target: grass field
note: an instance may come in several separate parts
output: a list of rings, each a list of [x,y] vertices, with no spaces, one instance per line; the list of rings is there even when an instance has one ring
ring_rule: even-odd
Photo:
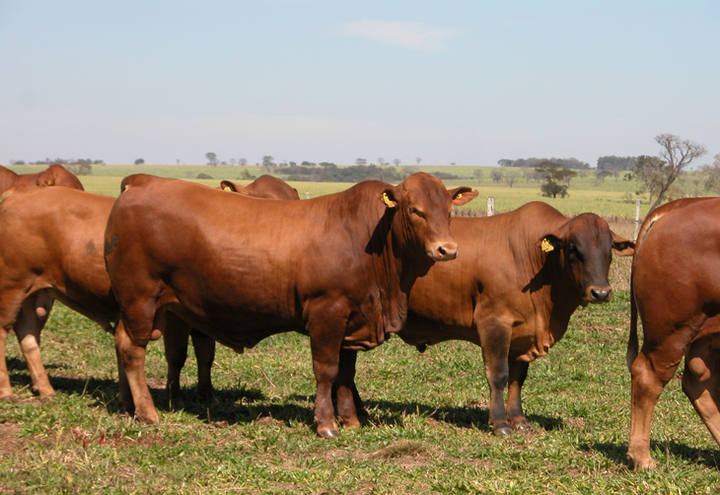
[[[629,306],[627,293],[618,293],[610,304],[578,310],[566,336],[548,355],[532,364],[524,392],[526,413],[537,432],[529,436],[494,437],[488,425],[488,396],[479,348],[464,342],[441,343],[422,354],[395,338],[359,358],[357,383],[369,413],[362,428],[330,442],[314,436],[312,413],[314,388],[307,337],[291,333],[272,337],[240,356],[221,346],[213,373],[221,403],[208,409],[192,400],[195,368],[190,359],[183,380],[186,410],[173,412],[161,408],[161,424],[143,427],[120,412],[112,337],[87,320],[63,307],[56,307],[43,336],[43,355],[58,396],[42,404],[30,391],[30,377],[16,345],[9,345],[9,366],[16,400],[0,402],[0,493],[137,493],[160,492],[199,493],[440,493],[585,494],[718,493],[720,453],[681,390],[678,379],[671,381],[659,402],[652,432],[652,452],[660,467],[653,473],[631,473],[625,459],[629,420],[629,378],[624,362]],[[155,402],[161,405],[165,368],[160,342],[149,344],[147,371]]]
[[[632,473],[625,458],[629,425],[629,379],[624,356],[629,323],[628,258],[614,258],[610,278],[616,293],[611,303],[578,310],[564,339],[545,357],[532,364],[524,390],[524,408],[536,431],[531,435],[496,439],[488,425],[488,388],[484,378],[480,349],[468,343],[452,342],[434,346],[422,354],[395,338],[358,358],[357,384],[369,414],[360,430],[343,431],[343,437],[329,442],[315,436],[312,411],[315,389],[307,337],[292,333],[272,336],[241,356],[220,345],[213,375],[220,403],[208,408],[193,400],[196,369],[190,357],[182,380],[185,410],[171,411],[162,406],[165,368],[161,342],[148,345],[147,374],[161,417],[160,425],[143,426],[120,412],[113,338],[91,322],[57,303],[43,334],[42,355],[58,396],[42,403],[30,392],[31,379],[16,342],[8,341],[8,365],[16,399],[0,402],[0,493],[321,493],[485,493],[540,494],[652,493],[715,494],[720,486],[720,452],[674,379],[664,391],[654,415],[652,453],[659,466],[653,473]],[[585,189],[571,187],[571,197],[550,202],[567,214],[589,210],[610,217],[632,217],[635,205],[623,203],[624,190],[610,190],[612,178],[601,188],[588,180]],[[80,177],[88,190],[116,196],[122,176],[139,171],[189,179],[168,167],[94,167],[93,175]],[[484,196],[493,194],[499,212],[540,197],[537,185],[502,186],[458,180],[479,188],[481,196],[471,208],[484,208]],[[292,186],[313,196],[343,189],[351,184],[297,182]],[[613,218],[610,226],[621,236],[632,237],[633,223]],[[198,181],[214,187],[220,178],[236,178],[218,173],[216,179]],[[117,175],[101,175],[98,171],[113,170]]]

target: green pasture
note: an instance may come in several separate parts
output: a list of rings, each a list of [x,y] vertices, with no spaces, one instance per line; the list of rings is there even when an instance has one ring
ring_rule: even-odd
[[[659,469],[646,473],[632,473],[625,459],[629,426],[629,377],[624,361],[629,314],[628,292],[619,292],[608,305],[591,306],[577,312],[566,335],[547,356],[532,363],[524,391],[525,410],[536,432],[527,436],[494,437],[488,425],[488,388],[484,379],[480,348],[465,342],[451,342],[432,347],[422,354],[395,338],[358,358],[357,383],[368,413],[360,430],[344,430],[342,439],[322,440],[315,435],[312,409],[315,389],[307,337],[292,333],[273,336],[241,355],[219,346],[214,375],[220,403],[208,408],[193,400],[196,369],[191,356],[183,376],[184,410],[172,411],[160,406],[161,424],[150,426],[139,424],[119,411],[113,338],[79,315],[57,304],[43,335],[42,354],[58,396],[42,403],[31,394],[29,374],[15,342],[9,340],[8,363],[16,399],[0,402],[0,493],[8,493],[357,493],[646,494],[715,494],[720,484],[720,452],[680,389],[679,380],[672,380],[659,400],[652,431],[652,451]],[[156,403],[162,405],[165,368],[161,341],[148,345],[147,373]]]
[[[568,198],[545,198],[541,195],[539,183],[524,176],[528,170],[495,167],[447,166],[424,165],[419,167],[399,167],[406,171],[442,172],[457,175],[459,179],[447,179],[443,181],[450,187],[465,185],[471,186],[480,192],[479,197],[462,208],[486,212],[487,196],[494,196],[496,212],[510,211],[528,202],[536,200],[548,202],[565,214],[570,215],[591,211],[606,217],[635,218],[635,197],[642,198],[641,215],[645,214],[649,205],[646,195],[636,196],[635,191],[639,189],[639,183],[625,180],[620,176],[607,178],[599,183],[594,170],[579,171],[578,177],[572,179]],[[94,165],[90,175],[82,175],[80,179],[88,191],[117,196],[122,178],[133,173],[147,173],[164,177],[172,177],[197,182],[214,187],[218,185],[220,180],[229,179],[245,184],[251,181],[242,178],[246,173],[256,177],[269,171],[257,166],[234,167],[226,166],[137,165]],[[300,192],[301,199],[340,191],[349,188],[352,183],[325,182],[287,181]],[[496,183],[490,178],[493,170],[518,177],[511,187],[504,181]],[[17,173],[36,172],[45,168],[44,166],[12,166]],[[686,178],[681,182],[687,190],[692,188],[692,179]],[[212,179],[196,179],[201,174],[213,177]],[[474,172],[479,169],[483,172],[479,179]],[[692,191],[699,195],[705,191]]]

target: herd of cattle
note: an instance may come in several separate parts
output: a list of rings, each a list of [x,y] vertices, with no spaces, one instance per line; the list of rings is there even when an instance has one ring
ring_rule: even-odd
[[[121,403],[142,422],[159,421],[146,381],[144,366],[146,344],[163,336],[168,367],[167,393],[171,403],[179,394],[179,374],[185,362],[190,335],[198,362],[198,392],[204,400],[214,400],[210,371],[217,341],[240,352],[275,332],[298,331],[309,335],[316,386],[315,413],[318,435],[329,438],[340,436],[337,418],[347,428],[360,426],[361,399],[354,382],[357,351],[375,348],[393,333],[423,351],[427,345],[457,338],[480,345],[490,390],[489,419],[497,436],[531,429],[520,402],[529,363],[543,354],[564,335],[576,307],[610,300],[608,273],[612,254],[633,255],[631,329],[627,356],[632,378],[631,430],[628,454],[636,469],[653,468],[649,438],[651,414],[661,392],[684,356],[683,389],[715,439],[720,444],[720,230],[720,198],[685,199],[670,203],[649,214],[635,243],[612,233],[606,221],[591,212],[568,218],[547,204],[534,201],[512,212],[484,218],[450,218],[453,205],[463,205],[478,195],[467,186],[448,190],[438,178],[419,172],[395,186],[378,181],[364,181],[343,192],[301,201],[296,191],[280,180],[265,175],[246,187],[225,180],[215,189],[193,183],[138,174],[124,178],[118,199],[86,192],[77,178],[57,164],[40,173],[20,175],[0,166],[0,399],[13,396],[4,353],[8,334],[15,330],[36,391],[43,398],[54,394],[39,354],[40,334],[56,298],[115,335]],[[638,350],[637,313],[643,321],[644,344]]]

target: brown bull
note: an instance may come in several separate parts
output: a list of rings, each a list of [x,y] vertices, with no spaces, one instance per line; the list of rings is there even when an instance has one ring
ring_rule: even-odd
[[[81,182],[61,165],[56,164],[49,167],[44,171],[32,174],[17,174],[13,171],[3,166],[0,166],[0,193],[4,192],[12,187],[16,189],[50,186],[63,186],[83,190]]]
[[[685,357],[685,367],[682,377],[682,388],[715,440],[720,446],[720,226],[720,198],[693,198],[673,201],[651,212],[640,229],[632,268],[632,285],[631,326],[627,358],[632,378],[631,427],[628,454],[635,470],[653,469],[656,465],[650,454],[650,426],[653,409],[665,385],[674,375],[681,360]],[[637,320],[638,312],[643,323],[643,344],[638,354]]]
[[[0,245],[0,399],[12,396],[5,355],[6,342],[9,330],[14,329],[29,369],[34,388],[43,399],[55,394],[41,360],[39,345],[41,330],[46,322],[54,300],[58,299],[68,306],[95,321],[105,330],[112,331],[119,317],[118,308],[112,295],[103,257],[103,236],[114,198],[61,187],[29,187],[40,177],[43,185],[75,182],[62,177],[69,172],[59,166],[53,166],[51,180],[43,173],[18,176],[14,186],[0,197],[0,231],[4,234]],[[202,352],[198,353],[199,370],[209,369],[212,359],[213,341],[197,337]],[[187,325],[175,323],[167,336],[174,342],[185,342],[185,352],[187,347]],[[172,386],[172,352],[169,357],[169,374],[168,387]],[[201,375],[199,379],[200,384],[210,380]],[[276,183],[269,192],[273,193],[278,188]],[[253,192],[266,192],[261,186]],[[208,393],[199,387],[200,394]]]
[[[578,306],[609,301],[611,295],[608,274],[612,251],[624,255],[631,255],[633,243],[614,234],[603,219],[589,212],[569,219],[546,203],[532,202],[514,211],[485,218],[452,218],[451,232],[463,250],[452,262],[435,265],[412,286],[407,323],[398,336],[422,351],[425,346],[448,340],[466,340],[481,346],[490,395],[489,418],[495,434],[502,435],[531,429],[521,406],[521,390],[531,361],[545,354],[566,332],[570,317]],[[508,387],[507,409],[502,397]]]
[[[147,387],[144,370],[145,346],[161,333],[166,309],[178,315],[187,323],[239,352],[271,334],[298,329],[310,335],[313,368],[317,385],[315,412],[318,434],[326,438],[339,435],[330,391],[336,386],[338,412],[346,426],[358,427],[352,388],[353,376],[339,358],[344,353],[373,348],[384,341],[387,333],[400,331],[405,319],[409,291],[416,278],[425,273],[434,262],[453,259],[458,248],[448,229],[451,205],[465,203],[477,194],[463,187],[448,191],[437,178],[418,172],[394,187],[378,181],[365,181],[344,192],[303,201],[264,201],[210,190],[188,183],[142,175],[125,178],[126,189],[117,201],[110,216],[105,238],[106,261],[114,292],[122,310],[122,319],[115,333],[121,379],[121,398],[140,420],[155,422],[159,420]]]

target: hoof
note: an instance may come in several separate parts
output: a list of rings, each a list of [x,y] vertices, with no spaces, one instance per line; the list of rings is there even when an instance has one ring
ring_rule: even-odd
[[[216,396],[212,393],[204,393],[198,392],[197,397],[200,402],[207,406],[214,406],[219,405],[219,401]]]
[[[500,436],[502,437],[511,435],[513,431],[511,427],[506,424],[498,426],[494,427],[493,432],[495,436]]]
[[[514,430],[520,433],[525,434],[530,434],[534,432],[534,429],[531,424],[526,421],[524,421],[513,425]]]
[[[348,421],[344,420],[342,422],[343,428],[350,429],[356,429],[361,427],[361,423],[360,422],[357,418],[352,418],[354,419],[346,420]]]
[[[633,471],[638,472],[652,470],[656,469],[657,466],[655,461],[650,457],[646,459],[636,461],[628,455],[628,459],[633,463]]]
[[[341,435],[338,429],[324,429],[320,430],[320,428],[317,432],[320,437],[326,439],[339,438]]]

